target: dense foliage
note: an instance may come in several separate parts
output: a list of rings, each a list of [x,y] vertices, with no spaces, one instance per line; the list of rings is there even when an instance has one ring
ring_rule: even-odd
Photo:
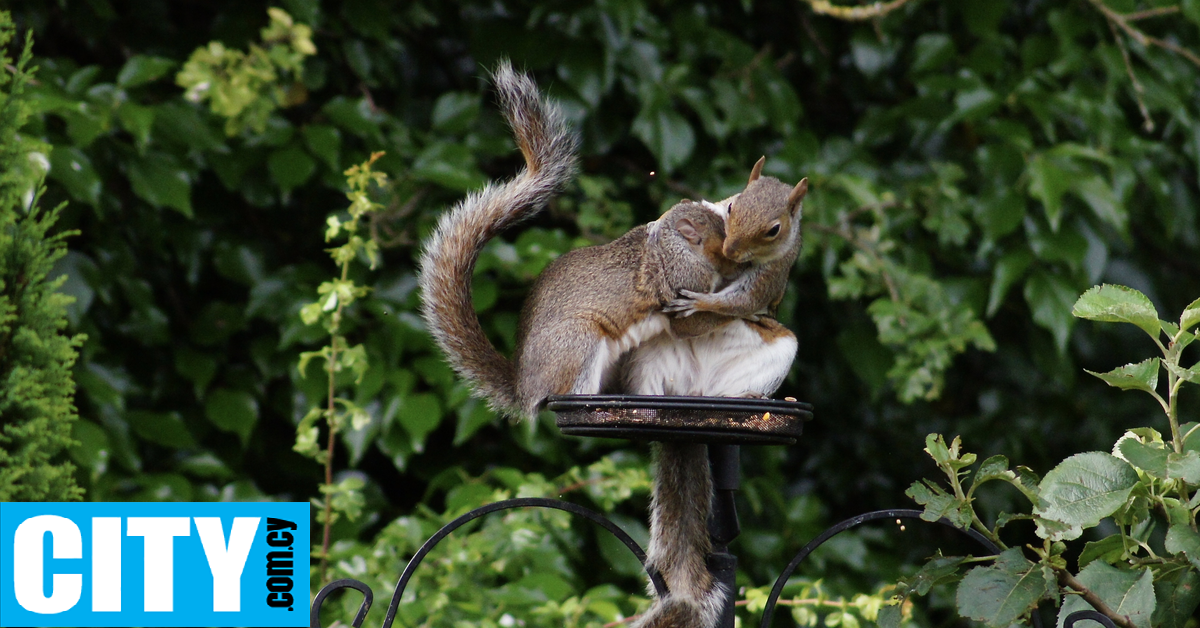
[[[940,0],[889,2],[896,9],[874,20],[843,21],[823,2],[414,2],[283,0],[270,13],[268,3],[138,0],[53,3],[11,0],[16,24],[33,31],[37,82],[26,87],[32,114],[22,133],[52,146],[44,205],[69,200],[58,228],[80,230],[51,277],[65,273],[72,333],[87,334],[75,372],[80,413],[70,454],[90,500],[310,499],[318,496],[323,470],[293,449],[297,424],[329,395],[322,359],[297,369],[300,353],[320,348],[329,332],[301,321],[300,310],[336,271],[321,248],[330,215],[345,219],[345,168],[383,150],[374,168],[388,175],[366,229],[381,249],[378,269],[355,265],[346,278],[373,290],[349,308],[338,333],[365,352],[370,369],[338,375],[341,394],[370,416],[365,428],[340,432],[333,460],[337,484],[353,477],[359,517],[340,517],[332,530],[335,571],[383,585],[431,528],[473,505],[516,494],[558,495],[609,511],[636,536],[644,535],[646,449],[622,443],[563,439],[548,422],[514,426],[496,420],[445,368],[416,315],[414,262],[423,236],[443,209],[490,178],[511,176],[520,162],[486,85],[487,70],[507,55],[564,104],[582,135],[583,173],[543,217],[485,250],[475,288],[477,309],[498,347],[511,349],[517,308],[532,278],[554,256],[572,247],[610,239],[685,197],[721,198],[739,189],[758,155],[768,155],[766,172],[789,182],[809,177],[804,249],[779,318],[800,338],[800,356],[782,393],[815,403],[817,416],[795,448],[758,448],[744,460],[741,540],[735,544],[746,586],[766,586],[796,550],[827,522],[874,507],[908,505],[903,489],[936,471],[921,452],[926,433],[959,434],[986,458],[1001,453],[1043,474],[1077,451],[1106,450],[1128,429],[1156,424],[1155,405],[1079,374],[1084,367],[1101,373],[1147,354],[1146,337],[1114,325],[1077,325],[1070,312],[1078,296],[1098,282],[1120,283],[1141,290],[1160,312],[1181,312],[1200,292],[1200,105],[1200,4],[1193,0]],[[446,622],[484,615],[504,625],[610,621],[635,611],[636,567],[602,534],[551,515],[524,514],[484,523],[426,573],[424,611]],[[796,620],[852,624],[878,615],[875,601],[831,602],[826,592],[874,591],[932,548],[907,535],[867,529],[812,560],[792,590]],[[1022,503],[1019,491],[985,491],[973,505],[985,521]],[[1014,548],[1034,539],[1034,526],[1015,521],[1004,533]],[[1198,420],[1196,394],[1183,391],[1179,423]]]
[[[11,68],[0,75],[0,501],[27,500],[64,501],[79,499],[83,493],[74,480],[74,466],[60,459],[62,450],[73,444],[70,435],[76,412],[73,402],[74,388],[70,373],[83,337],[60,333],[66,325],[65,306],[72,299],[56,292],[63,280],[47,277],[55,262],[65,254],[64,232],[48,237],[60,210],[44,211],[38,203],[46,167],[45,146],[19,132],[30,112],[22,93],[30,80],[31,41],[26,39],[15,60],[6,54],[14,35],[14,26],[8,14],[0,14],[0,67]]]

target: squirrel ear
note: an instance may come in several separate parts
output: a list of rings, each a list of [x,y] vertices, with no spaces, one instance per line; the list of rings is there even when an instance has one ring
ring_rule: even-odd
[[[691,220],[687,218],[679,218],[674,224],[677,231],[689,242],[694,245],[699,244],[702,239],[699,231]]]
[[[765,163],[765,156],[762,156],[755,164],[752,169],[749,179],[748,183],[752,183],[760,177],[762,169]]]
[[[806,195],[808,190],[808,183],[807,178],[803,178],[793,189],[790,193],[787,201],[789,207],[798,206]]]

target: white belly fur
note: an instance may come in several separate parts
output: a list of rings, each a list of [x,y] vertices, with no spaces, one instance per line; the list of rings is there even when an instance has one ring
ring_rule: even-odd
[[[797,351],[797,340],[792,334],[767,342],[744,321],[738,320],[709,335],[683,340],[664,333],[639,346],[631,357],[624,375],[624,388],[632,394],[743,397],[768,397],[777,390],[788,373]]]
[[[626,353],[638,347],[651,338],[666,335],[670,326],[669,318],[663,313],[653,313],[643,320],[631,326],[620,338],[612,339],[606,338],[598,341],[592,358],[579,375],[572,390],[572,394],[598,394],[616,374],[616,367],[621,357]]]

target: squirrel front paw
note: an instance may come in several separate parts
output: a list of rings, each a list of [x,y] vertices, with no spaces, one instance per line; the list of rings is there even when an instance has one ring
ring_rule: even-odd
[[[687,298],[676,298],[663,307],[663,313],[674,314],[679,318],[687,317],[699,311],[695,307],[695,301]]]

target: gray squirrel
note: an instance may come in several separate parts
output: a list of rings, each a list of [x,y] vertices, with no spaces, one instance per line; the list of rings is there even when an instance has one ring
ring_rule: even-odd
[[[515,417],[532,417],[549,395],[609,392],[766,397],[773,393],[786,375],[796,351],[796,337],[772,318],[799,247],[799,206],[808,185],[804,180],[793,189],[770,177],[760,177],[762,160],[756,165],[745,191],[720,205],[684,200],[651,224],[639,226],[609,244],[574,250],[553,261],[536,280],[520,314],[514,359],[506,359],[488,341],[475,314],[471,296],[472,273],[481,250],[499,232],[536,214],[575,173],[577,142],[557,108],[540,98],[533,82],[502,62],[493,76],[502,107],[527,166],[511,181],[490,185],[467,198],[442,217],[421,258],[419,280],[427,326],[453,368],[497,411]],[[663,574],[671,594],[657,601],[637,624],[641,628],[708,628],[716,623],[725,594],[704,568],[711,547],[706,528],[712,493],[705,446],[665,443],[657,451],[648,561]]]
[[[493,76],[502,107],[527,164],[515,178],[470,195],[441,218],[421,257],[419,282],[423,292],[423,314],[433,336],[455,370],[499,412],[516,417],[532,417],[548,395],[593,394],[619,386],[621,357],[644,341],[668,331],[672,319],[661,310],[684,290],[700,294],[719,286],[722,275],[736,275],[740,267],[721,256],[723,220],[705,207],[692,201],[681,202],[653,223],[637,227],[611,243],[569,251],[548,265],[532,287],[519,317],[514,359],[503,357],[485,336],[472,306],[470,278],[482,247],[500,231],[537,213],[575,173],[577,143],[556,106],[540,98],[533,82],[502,62]],[[681,323],[693,335],[719,323],[720,315],[699,324]]]
[[[721,256],[728,262],[739,262],[739,273],[720,290],[703,293],[686,289],[663,310],[679,312],[684,318],[674,318],[673,328],[694,317],[705,317],[692,335],[659,335],[636,348],[627,360],[624,374],[626,390],[636,394],[700,395],[742,397],[770,397],[786,377],[798,348],[796,336],[773,318],[786,286],[787,276],[800,248],[801,203],[808,189],[806,178],[794,187],[760,174],[766,158],[757,161],[744,192],[718,204],[704,204],[726,222]],[[646,561],[663,575],[669,594],[653,604],[632,628],[711,628],[719,621],[727,591],[708,572],[705,559],[712,549],[707,527],[713,497],[706,445],[665,441],[657,446],[652,492],[650,538]]]

